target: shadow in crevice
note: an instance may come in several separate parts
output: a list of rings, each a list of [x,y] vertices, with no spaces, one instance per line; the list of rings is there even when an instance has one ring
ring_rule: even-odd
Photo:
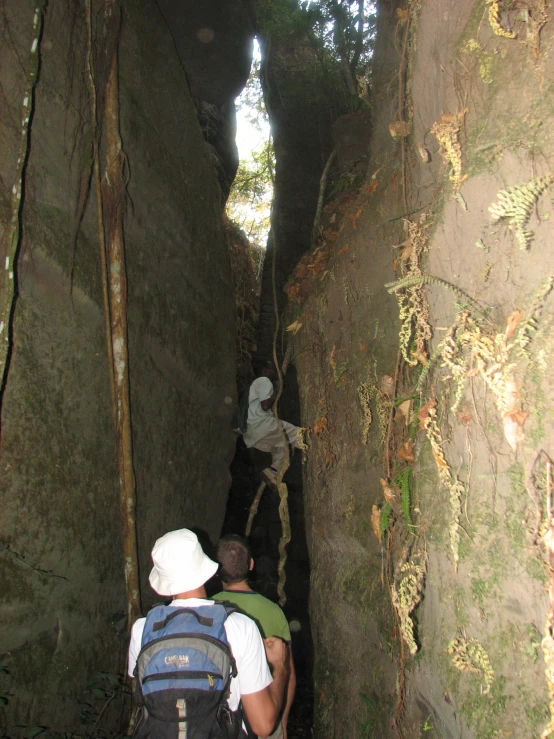
[[[297,692],[289,722],[289,739],[311,736],[313,709],[313,647],[309,614],[310,566],[307,542],[302,491],[302,465],[300,453],[295,450],[285,477],[289,493],[288,501],[291,526],[291,540],[287,548],[286,579],[285,589],[287,602],[283,609],[291,627],[294,660],[297,674]],[[255,563],[251,587],[277,603],[277,592],[279,552],[278,548],[281,535],[281,524],[279,514],[279,497],[277,491],[266,487],[259,504],[249,541]],[[271,463],[270,455],[246,447],[239,436],[231,468],[232,481],[221,535],[233,533],[244,535],[251,504],[261,481],[260,472]],[[295,374],[289,372],[285,384],[287,391],[280,406],[280,417],[298,424],[299,416]]]

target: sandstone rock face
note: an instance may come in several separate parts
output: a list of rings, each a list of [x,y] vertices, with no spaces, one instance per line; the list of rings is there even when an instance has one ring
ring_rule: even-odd
[[[353,113],[342,116],[335,121],[332,128],[332,133],[334,145],[337,152],[337,164],[343,169],[348,168],[358,161],[362,167],[367,168],[371,132],[369,114]]]
[[[222,206],[226,200],[238,166],[238,152],[235,141],[236,119],[234,100],[241,92],[249,76],[253,44],[253,29],[245,3],[240,0],[187,0],[180,2],[173,0],[160,0],[159,5],[175,42],[175,48],[185,71],[205,139],[210,146],[215,159],[222,196]]]
[[[86,681],[97,672],[122,673],[125,659],[125,590],[121,550],[116,453],[109,392],[99,272],[99,255],[94,186],[77,243],[73,291],[68,278],[72,258],[69,245],[80,182],[86,162],[89,109],[86,81],[86,27],[80,6],[51,0],[46,13],[23,207],[23,236],[18,267],[19,296],[15,306],[12,356],[2,406],[1,484],[2,488],[1,541],[2,594],[0,652],[10,654],[6,687],[11,696],[5,711],[6,725],[47,726],[58,731],[77,731],[78,700],[84,697]],[[169,31],[154,2],[125,2],[119,57],[122,138],[130,173],[126,227],[131,404],[143,607],[147,608],[155,597],[147,583],[152,542],[169,529],[197,525],[213,538],[219,534],[229,481],[228,464],[234,441],[230,431],[231,404],[235,394],[235,315],[229,262],[221,221],[221,192],[202,136],[189,86]],[[10,0],[3,5],[2,92],[8,104],[1,106],[0,131],[3,152],[0,188],[3,239],[10,216],[10,196],[19,144],[19,115],[35,6]],[[215,105],[230,106],[241,82],[220,79]]]
[[[272,279],[273,250],[276,245],[276,283],[279,308],[284,306],[282,289],[288,276],[305,251],[309,248],[319,189],[319,181],[328,156],[332,150],[331,125],[346,109],[346,95],[340,77],[328,73],[324,70],[307,40],[275,36],[265,40],[261,38],[262,56],[261,81],[274,139],[276,166],[272,225],[263,272],[258,347],[260,354],[271,354],[275,324]]]
[[[324,270],[319,271],[318,254],[306,255],[304,280],[312,279],[311,291],[289,289],[298,299],[290,314],[303,325],[293,339],[303,424],[314,429],[303,479],[312,569],[310,601],[315,653],[315,736],[346,739],[356,736],[442,736],[446,737],[541,736],[548,719],[548,686],[540,647],[551,606],[545,586],[551,579],[544,543],[535,537],[552,526],[546,514],[554,434],[552,398],[554,355],[551,228],[552,217],[550,161],[554,151],[552,92],[552,10],[539,38],[536,24],[510,14],[492,17],[483,2],[416,3],[381,2],[373,75],[373,103],[369,177],[347,209]],[[404,344],[396,301],[386,287],[411,269],[413,251],[421,250],[420,271],[430,279],[414,301],[413,319],[431,328],[430,353],[438,349],[434,365],[418,352],[418,336],[405,319],[409,309],[403,304]],[[512,208],[529,214],[528,249],[519,249]],[[519,353],[518,326],[537,315],[531,348]],[[389,125],[402,119],[410,124],[408,137],[392,138]],[[411,602],[415,642],[409,642],[408,622],[398,616]],[[398,100],[399,69],[408,76],[404,99]],[[392,512],[382,534],[380,510],[387,502]],[[439,438],[425,431],[435,408]],[[542,151],[540,167],[531,152],[536,145]],[[489,207],[505,214],[494,224]],[[551,639],[542,642],[551,665]],[[409,596],[420,587],[421,604]],[[395,591],[399,612],[390,606]],[[484,346],[497,347],[487,358]]]

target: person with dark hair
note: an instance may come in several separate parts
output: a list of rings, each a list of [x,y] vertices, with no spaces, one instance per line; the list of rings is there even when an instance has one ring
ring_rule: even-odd
[[[242,718],[246,719],[251,730],[263,736],[272,730],[280,714],[287,682],[288,660],[287,647],[278,639],[262,639],[255,623],[243,613],[229,611],[206,597],[205,584],[215,573],[219,565],[206,556],[195,534],[187,528],[169,532],[157,540],[152,551],[153,566],[149,580],[154,591],[164,597],[172,598],[170,605],[155,607],[146,618],[139,618],[132,627],[128,657],[128,675],[137,678],[146,708],[140,729],[133,736],[168,736],[167,731],[174,727],[176,736],[222,736],[247,737]],[[211,711],[218,710],[216,718],[219,733],[206,732],[204,723],[199,730],[200,696],[207,696]],[[204,673],[192,672],[189,682],[194,683],[194,689],[187,688],[188,671],[210,657],[210,668]],[[227,676],[222,666],[222,649],[234,667]],[[192,626],[191,632],[179,627],[179,619],[188,619]],[[226,705],[211,704],[220,694]],[[218,639],[211,635],[210,629],[219,628]],[[212,719],[210,713],[202,714],[202,720]],[[225,680],[229,680],[218,693],[217,688]]]
[[[283,432],[288,442],[295,448],[299,448],[298,439],[298,427],[280,419],[276,421],[272,408],[275,402],[278,390],[277,383],[277,372],[272,361],[262,360],[252,363],[257,377],[249,388],[247,426],[243,436],[247,448],[252,447],[271,454],[272,458],[271,466],[262,471],[263,479],[275,486],[277,474],[281,468],[285,457],[285,445],[283,437]]]
[[[290,629],[284,613],[277,604],[252,590],[248,582],[249,573],[255,567],[247,541],[238,535],[227,535],[221,539],[217,547],[217,560],[219,564],[219,574],[223,587],[223,591],[213,596],[214,600],[233,604],[257,623],[263,638],[277,637],[283,640],[288,646],[289,677],[286,692],[285,706],[279,723],[271,735],[271,739],[287,739],[287,723],[296,688],[296,678],[292,654]]]

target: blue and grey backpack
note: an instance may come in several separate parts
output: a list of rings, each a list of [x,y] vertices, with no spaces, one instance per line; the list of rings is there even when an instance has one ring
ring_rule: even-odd
[[[241,711],[231,712],[228,705],[231,677],[237,676],[236,665],[227,638],[224,625],[228,615],[236,609],[220,604],[187,608],[156,606],[147,615],[135,672],[143,703],[142,714],[137,722],[133,735],[135,739],[234,739],[243,736]]]

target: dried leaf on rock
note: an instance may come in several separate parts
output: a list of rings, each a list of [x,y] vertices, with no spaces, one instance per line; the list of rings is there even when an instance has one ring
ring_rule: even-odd
[[[405,420],[407,426],[410,424],[412,415],[411,411],[412,401],[408,399],[406,400],[397,407],[397,411],[402,414]]]
[[[430,156],[429,152],[424,146],[420,145],[417,146],[417,147],[419,155],[423,162],[429,162]]]
[[[506,413],[503,417],[503,427],[504,435],[507,441],[514,453],[517,453],[518,444],[523,440],[524,436],[521,425],[513,418],[515,411],[510,413]]]
[[[295,336],[302,326],[302,324],[300,321],[296,320],[288,326],[287,325],[286,331],[288,332],[292,332]]]
[[[418,414],[418,418],[420,423],[420,429],[425,429],[425,422],[429,415],[429,410],[436,408],[437,404],[437,400],[432,398],[427,401],[421,408]]]
[[[321,417],[314,425],[313,431],[315,435],[319,438],[328,428],[328,421],[326,417]]]
[[[344,253],[349,250],[349,245],[345,245],[337,254],[337,256],[338,256]]]
[[[440,120],[441,124],[456,122],[465,116],[465,114],[469,112],[469,108],[466,107],[462,110],[456,114],[443,114]]]
[[[402,120],[392,121],[389,125],[389,132],[393,138],[403,138],[408,136],[410,132],[410,127],[407,122]]]
[[[380,478],[380,483],[383,489],[383,495],[386,502],[390,505],[396,516],[401,516],[402,514],[399,491],[396,487],[391,486],[389,482],[383,478]]]
[[[391,504],[395,501],[397,496],[389,484],[388,481],[383,478],[380,478],[380,483],[383,489],[383,494],[386,501]]]
[[[437,465],[440,468],[448,468],[448,464],[445,459],[438,454],[433,449],[433,455]]]
[[[409,9],[407,8],[397,8],[396,11],[397,18],[399,23],[403,25],[407,23],[409,16]]]
[[[373,505],[372,508],[371,521],[371,525],[374,533],[380,544],[382,540],[380,524],[380,516],[381,516],[379,507],[377,505]]]
[[[396,453],[396,457],[410,463],[415,461],[415,457],[412,442],[409,440],[404,443]]]
[[[529,415],[529,413],[520,409],[518,410],[509,411],[506,415],[511,417],[518,425],[522,427],[525,423],[525,422]]]
[[[356,228],[356,223],[357,221],[361,215],[364,206],[360,206],[357,211],[353,214],[349,214],[349,216],[352,221],[352,226],[355,231]]]
[[[382,375],[380,382],[380,389],[383,394],[389,397],[392,397],[394,393],[394,380],[391,376],[387,375]]]
[[[512,338],[518,325],[521,321],[523,317],[520,311],[516,310],[508,317],[507,321],[507,325],[505,335],[505,340]]]
[[[413,252],[413,245],[410,243],[409,245],[405,246],[402,252],[401,251],[400,260],[403,262],[407,262],[410,258]]]
[[[421,365],[426,366],[429,362],[427,355],[423,352],[422,351],[412,350],[410,353],[412,357],[420,363]]]
[[[525,422],[527,415],[520,409],[520,396],[514,376],[509,376],[506,380],[501,399],[503,408],[505,409],[502,417],[504,435],[513,452],[516,453],[518,445],[523,439],[524,435],[522,427]]]

